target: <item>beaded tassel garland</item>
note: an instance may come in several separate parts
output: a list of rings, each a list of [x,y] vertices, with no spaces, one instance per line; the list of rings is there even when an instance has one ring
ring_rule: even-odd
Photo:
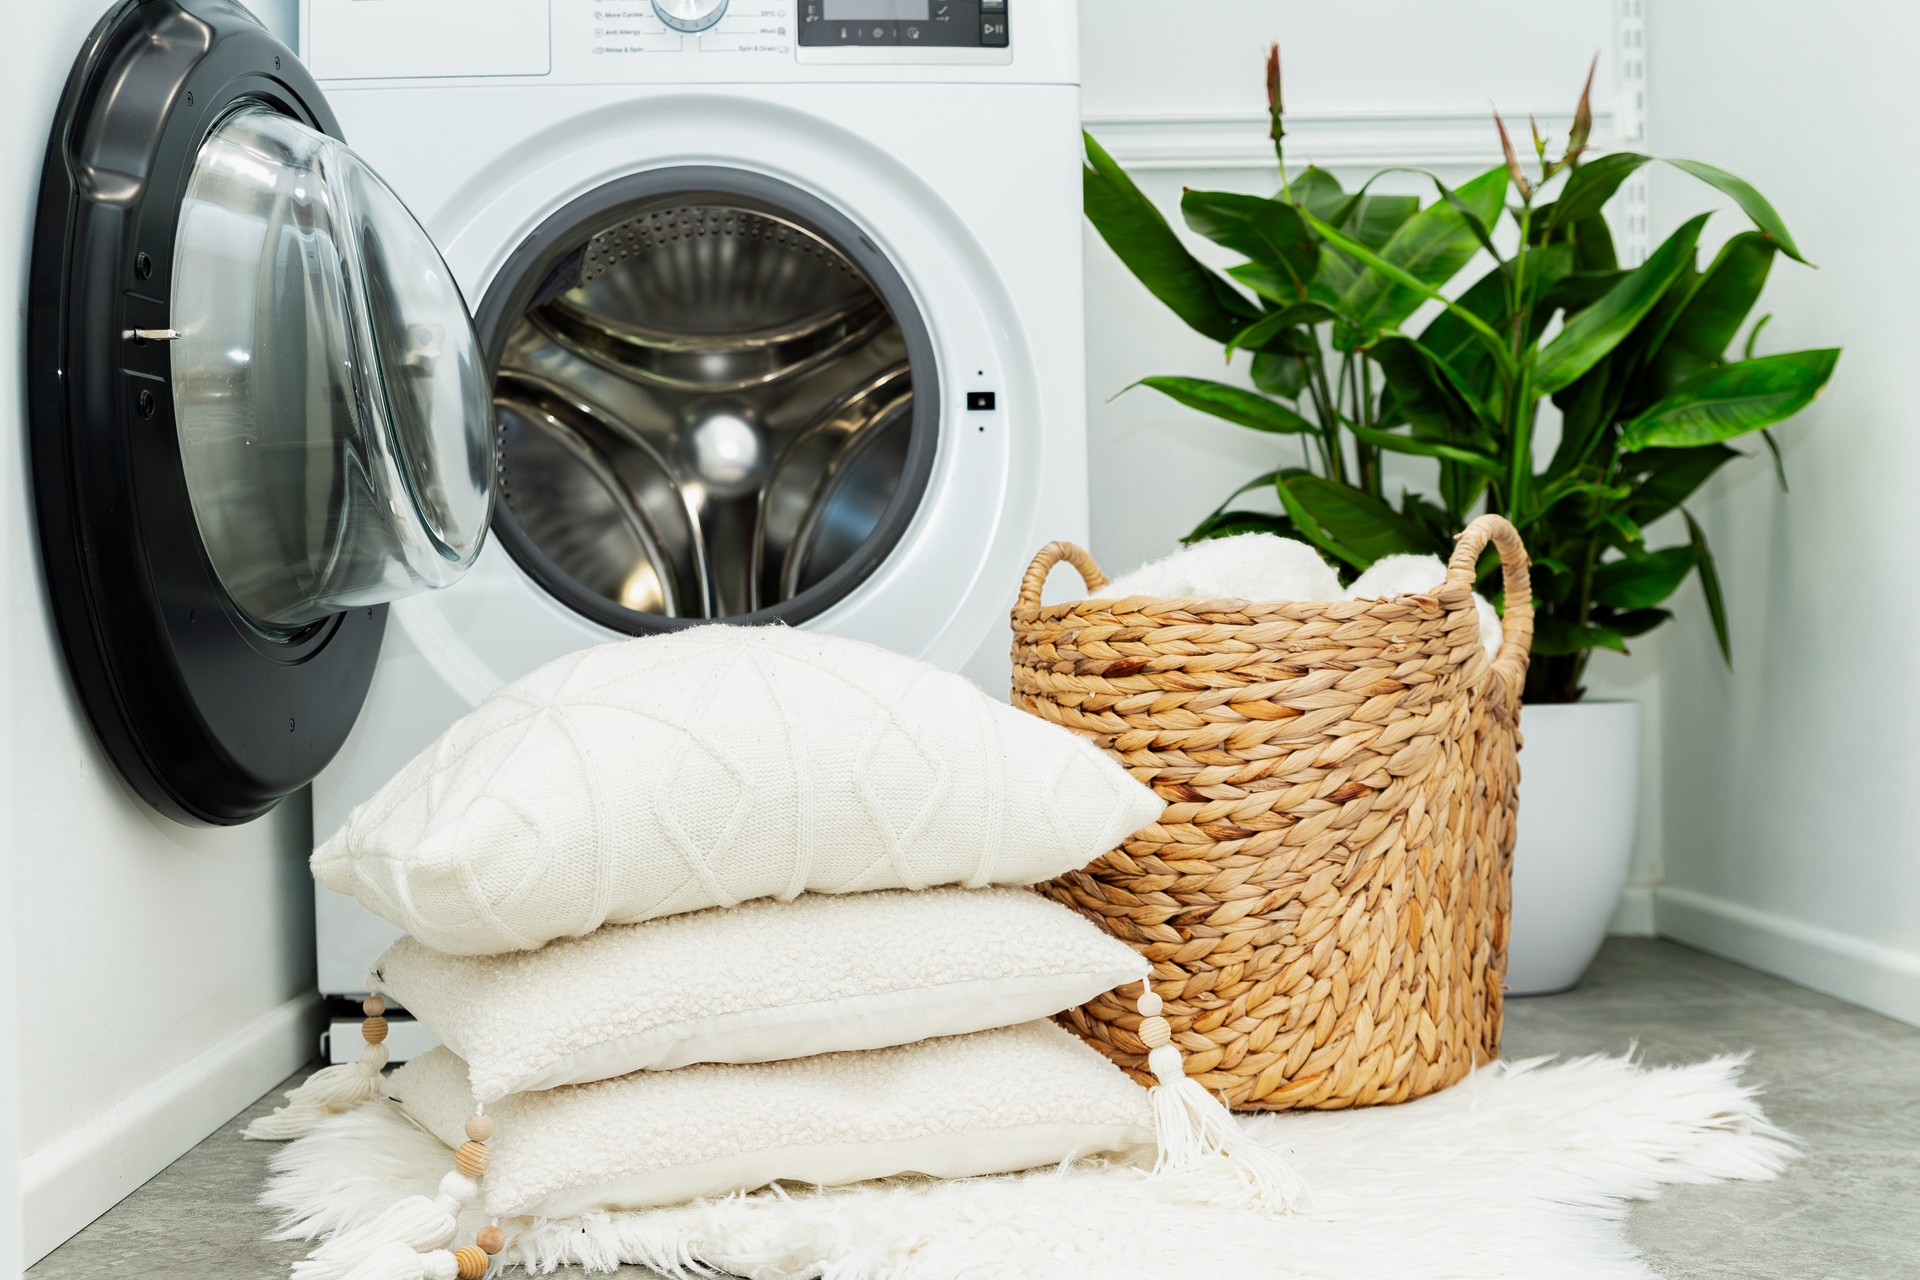
[[[481,1280],[505,1242],[497,1223],[484,1228],[473,1244],[451,1249],[461,1211],[475,1200],[492,1155],[486,1145],[494,1131],[493,1121],[477,1108],[465,1125],[467,1140],[455,1152],[455,1168],[443,1177],[434,1196],[409,1196],[374,1219],[330,1238],[293,1266],[293,1280]],[[287,1095],[289,1104],[250,1126],[242,1136],[269,1140],[302,1136],[323,1118],[348,1111],[384,1095],[382,1070],[389,1059],[385,1044],[389,1032],[384,999],[376,992],[363,1001],[362,1034],[366,1047],[357,1063],[323,1069]]]
[[[1138,1007],[1141,1034],[1157,1083],[1149,1092],[1157,1151],[1154,1176],[1173,1180],[1181,1197],[1283,1213],[1293,1210],[1306,1196],[1298,1175],[1270,1149],[1246,1136],[1223,1104],[1187,1075],[1157,994],[1143,981]],[[506,1241],[496,1221],[480,1231],[472,1244],[453,1249],[459,1215],[480,1195],[480,1183],[491,1162],[492,1121],[478,1105],[464,1126],[466,1140],[454,1151],[454,1168],[443,1176],[434,1196],[407,1196],[368,1222],[334,1235],[293,1266],[292,1280],[483,1280]],[[387,1033],[384,1001],[377,993],[364,1001],[362,1032],[367,1048],[360,1063],[328,1071],[357,1072],[377,1059],[368,1084],[289,1094],[289,1105],[247,1130],[247,1137],[279,1137],[287,1129],[310,1130],[318,1120],[380,1096]],[[264,1133],[253,1130],[278,1121]]]
[[[355,1109],[384,1095],[383,1071],[389,1060],[384,1000],[376,993],[363,1001],[362,1033],[365,1045],[357,1062],[324,1067],[286,1095],[287,1104],[249,1124],[242,1132],[243,1139],[282,1141],[305,1136],[323,1119]]]
[[[1143,981],[1137,1009],[1142,1017],[1139,1036],[1149,1050],[1148,1063],[1158,1082],[1149,1092],[1157,1149],[1155,1174],[1196,1184],[1193,1189],[1208,1201],[1284,1213],[1300,1206],[1307,1197],[1303,1180],[1274,1151],[1246,1135],[1223,1103],[1186,1074],[1183,1057],[1172,1041],[1170,1025],[1162,1015],[1163,1000]]]

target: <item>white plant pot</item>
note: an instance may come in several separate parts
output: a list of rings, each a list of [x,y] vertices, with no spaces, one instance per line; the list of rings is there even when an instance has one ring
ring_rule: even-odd
[[[1520,791],[1514,859],[1507,987],[1516,996],[1564,991],[1577,983],[1599,951],[1627,880],[1637,826],[1641,745],[1639,704],[1630,700],[1525,706],[1521,720]]]

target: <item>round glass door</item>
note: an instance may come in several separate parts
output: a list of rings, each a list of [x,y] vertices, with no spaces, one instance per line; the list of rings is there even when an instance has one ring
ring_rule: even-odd
[[[494,381],[503,540],[544,587],[592,618],[632,633],[704,619],[804,620],[855,588],[900,537],[922,493],[937,433],[938,406],[927,332],[898,273],[845,218],[791,187],[749,174],[668,172],[638,179],[652,192],[590,201],[596,207],[557,214],[538,237],[543,247],[522,268],[544,282],[505,314]]]
[[[220,120],[200,148],[178,219],[171,290],[173,396],[182,459],[195,521],[220,583],[241,613],[268,633],[289,633],[329,615],[450,584],[472,563],[488,528],[494,479],[489,450],[492,415],[484,364],[465,304],[435,247],[398,198],[343,144],[263,106],[243,106]]]

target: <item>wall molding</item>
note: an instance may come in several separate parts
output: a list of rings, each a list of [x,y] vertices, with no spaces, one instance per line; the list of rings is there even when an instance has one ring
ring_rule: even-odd
[[[1664,885],[1654,890],[1658,934],[1902,1021],[1920,1026],[1920,952],[1901,950],[1685,888]]]
[[[1472,165],[1483,169],[1499,162],[1500,150],[1490,111],[1467,112],[1436,108],[1333,114],[1288,113],[1286,145],[1290,166]],[[1275,169],[1275,155],[1266,135],[1267,117],[1257,113],[1167,114],[1090,116],[1082,122],[1106,150],[1129,169]],[[1538,116],[1543,132],[1564,137],[1571,125],[1570,111]],[[1602,143],[1615,137],[1615,117],[1611,111],[1596,111],[1593,137]],[[1516,144],[1525,146],[1525,117],[1521,117]]]
[[[25,1263],[39,1260],[203,1139],[215,1132],[314,1056],[321,1011],[316,993],[289,1000],[30,1155],[20,1162]]]

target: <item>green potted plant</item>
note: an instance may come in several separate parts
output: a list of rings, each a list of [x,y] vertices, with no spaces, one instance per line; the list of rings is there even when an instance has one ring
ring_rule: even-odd
[[[1480,510],[1502,513],[1518,527],[1533,559],[1536,632],[1531,664],[1510,979],[1517,991],[1560,989],[1577,981],[1598,948],[1626,877],[1637,805],[1638,704],[1583,700],[1586,665],[1597,648],[1617,651],[1670,619],[1669,600],[1690,575],[1698,580],[1723,656],[1733,652],[1713,554],[1686,502],[1752,436],[1786,478],[1770,428],[1800,412],[1831,378],[1837,349],[1762,354],[1758,341],[1768,316],[1747,324],[1776,257],[1806,262],[1769,201],[1739,177],[1694,160],[1664,160],[1731,199],[1750,222],[1703,263],[1698,247],[1708,214],[1687,220],[1637,265],[1620,262],[1603,211],[1625,180],[1654,158],[1631,151],[1589,156],[1591,71],[1559,154],[1533,129],[1531,163],[1524,165],[1496,114],[1502,162],[1457,187],[1415,170],[1381,170],[1350,193],[1325,169],[1288,170],[1277,47],[1267,58],[1267,98],[1280,187],[1272,197],[1187,189],[1180,210],[1189,229],[1246,259],[1222,273],[1203,264],[1092,136],[1086,138],[1084,189],[1087,217],[1133,275],[1192,328],[1222,344],[1229,363],[1245,355],[1249,384],[1181,376],[1148,376],[1135,383],[1223,421],[1278,436],[1275,466],[1243,484],[1187,536],[1187,541],[1259,529],[1306,540],[1350,574],[1394,552],[1447,554],[1454,534]],[[1386,173],[1413,175],[1431,196],[1374,191]],[[1498,570],[1489,560],[1481,589],[1497,600]]]

